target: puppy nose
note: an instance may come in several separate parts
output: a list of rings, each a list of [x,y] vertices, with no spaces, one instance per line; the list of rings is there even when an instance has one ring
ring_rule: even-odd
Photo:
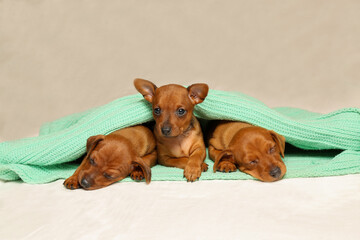
[[[163,127],[161,130],[161,131],[164,136],[168,136],[171,132],[171,127],[165,126],[167,127]]]
[[[272,176],[274,178],[278,178],[281,174],[281,169],[278,167],[274,167],[270,172],[270,176]]]
[[[81,181],[80,184],[83,188],[89,188],[91,185],[89,180],[84,177]]]

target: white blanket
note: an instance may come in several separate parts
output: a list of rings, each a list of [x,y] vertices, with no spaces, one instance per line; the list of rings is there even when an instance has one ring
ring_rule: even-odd
[[[360,175],[348,175],[348,176],[300,179],[286,179],[273,183],[265,183],[252,180],[232,181],[204,181],[192,183],[182,182],[152,182],[149,186],[144,183],[118,183],[106,188],[94,191],[76,190],[68,190],[63,187],[61,180],[49,184],[33,185],[11,182],[0,182],[0,239],[278,239],[360,239]]]

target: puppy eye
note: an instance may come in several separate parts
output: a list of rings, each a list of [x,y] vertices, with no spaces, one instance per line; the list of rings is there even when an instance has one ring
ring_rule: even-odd
[[[179,108],[176,113],[177,113],[178,116],[182,116],[185,115],[186,111],[185,109],[181,108]]]
[[[269,149],[269,154],[270,154],[274,153],[276,148],[274,147],[276,146],[272,147]]]
[[[161,109],[158,107],[156,107],[156,109],[155,107],[153,111],[155,115],[160,115],[161,113]]]
[[[94,159],[90,157],[89,160],[90,164],[94,166],[96,165],[96,163]]]
[[[252,165],[254,165],[258,164],[258,159],[254,159],[256,160],[250,161],[251,166]]]
[[[103,173],[103,176],[108,179],[112,179],[114,178],[110,175],[106,173]]]

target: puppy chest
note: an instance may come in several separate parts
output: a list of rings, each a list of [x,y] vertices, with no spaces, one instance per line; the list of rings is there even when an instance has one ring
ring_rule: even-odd
[[[194,143],[192,140],[192,139],[187,138],[180,141],[168,141],[166,145],[167,150],[171,153],[170,154],[177,158],[182,157],[189,157],[190,155],[190,151]]]

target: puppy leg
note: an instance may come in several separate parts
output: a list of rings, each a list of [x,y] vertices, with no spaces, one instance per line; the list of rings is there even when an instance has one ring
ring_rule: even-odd
[[[157,161],[157,151],[155,150],[149,154],[142,157],[143,161],[147,164],[148,164],[149,167],[154,167],[152,166],[156,165]]]
[[[218,171],[225,172],[227,173],[236,171],[237,169],[235,164],[230,162],[230,161],[223,160],[225,161],[221,161],[218,165],[216,170]]]
[[[80,188],[79,187],[78,178],[78,174],[76,174],[74,173],[73,175],[65,180],[63,184],[65,187],[72,190]]]
[[[203,162],[201,167],[202,171],[202,172],[206,172],[208,169],[208,164],[207,164]]]
[[[80,186],[78,180],[78,176],[80,172],[80,171],[87,160],[86,157],[85,157],[78,168],[76,170],[73,175],[65,180],[63,184],[65,187],[72,190],[80,188]]]
[[[161,165],[163,165],[169,167],[175,167],[183,169],[185,168],[189,160],[190,159],[186,157],[178,158],[163,157],[159,159],[158,160]]]
[[[222,151],[215,149],[216,148],[211,145],[210,144],[208,148],[209,158],[215,162],[216,158]]]
[[[201,150],[195,151],[191,154],[189,158],[184,157],[182,158],[178,158],[162,157],[158,159],[160,164],[170,167],[175,167],[179,168],[184,169],[184,177],[189,181],[194,181],[200,177],[201,173],[202,172],[207,170],[208,166],[207,164],[203,162],[205,158],[206,155],[205,150]]]
[[[222,160],[220,160],[216,167],[214,164],[214,172],[218,171],[225,172],[232,172],[237,170],[235,163],[232,158],[226,158]],[[210,159],[214,161],[221,156],[222,153],[224,152],[216,149],[211,145],[208,147]]]
[[[184,175],[187,180],[192,182],[196,180],[201,176],[201,172],[207,169],[207,164],[204,163],[206,152],[205,148],[199,147],[198,146],[190,155],[189,160],[187,164],[184,169]]]
[[[139,165],[135,164],[134,169],[130,174],[130,177],[134,180],[136,180],[140,181],[145,178],[145,176],[143,171]],[[157,157],[157,153],[155,150],[149,154],[142,157],[141,157],[144,162],[150,167],[153,167],[156,163]]]

